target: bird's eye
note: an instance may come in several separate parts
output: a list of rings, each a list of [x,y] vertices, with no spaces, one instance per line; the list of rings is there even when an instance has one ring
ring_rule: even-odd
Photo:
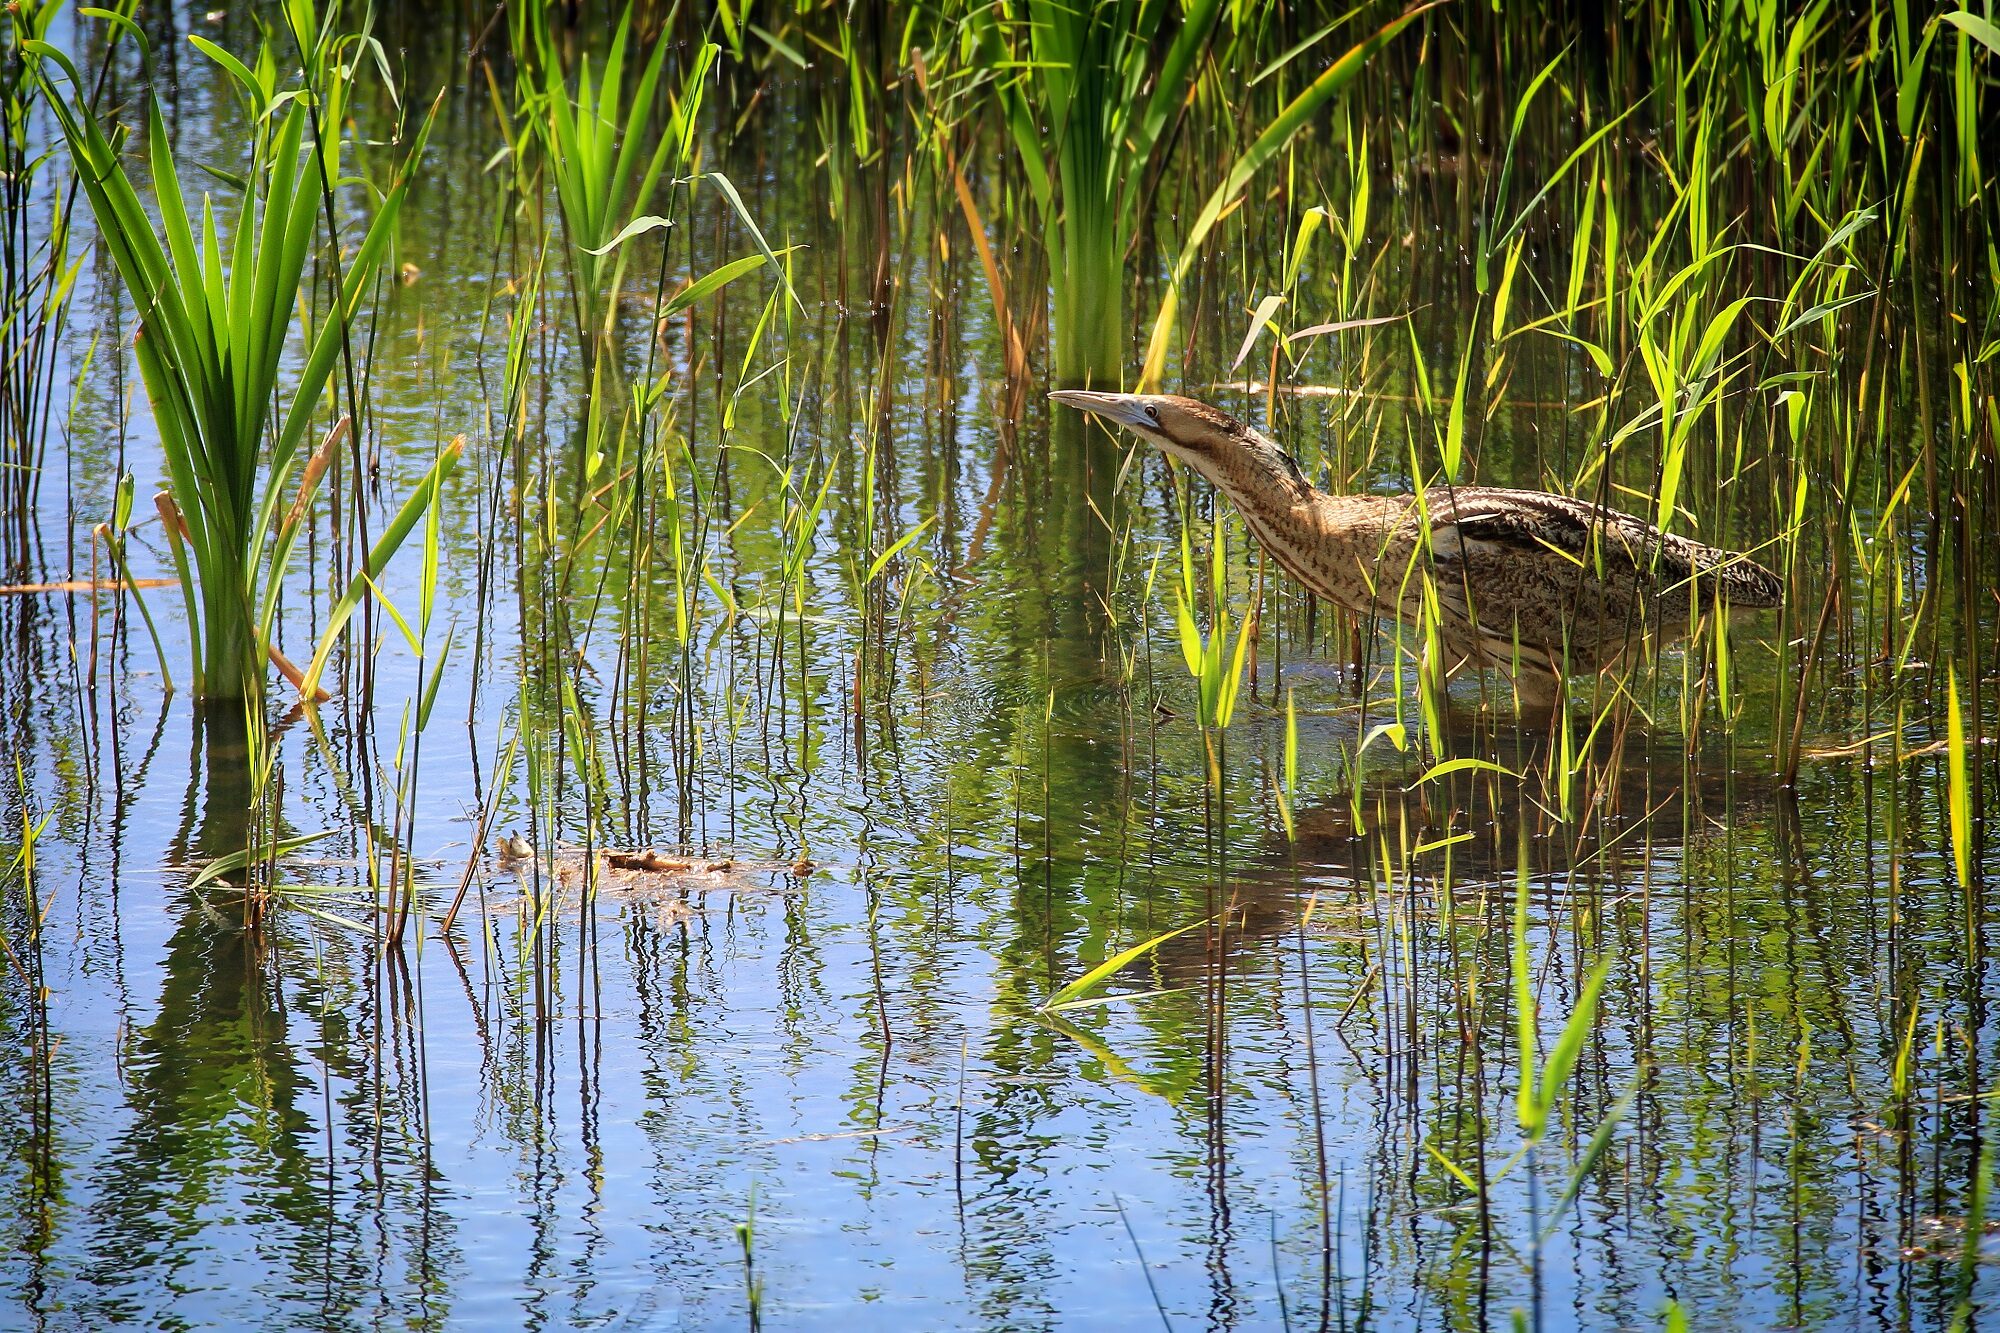
[[[1149,404],[1145,407],[1144,411],[1147,418],[1155,425],[1161,424],[1161,418],[1157,407]]]

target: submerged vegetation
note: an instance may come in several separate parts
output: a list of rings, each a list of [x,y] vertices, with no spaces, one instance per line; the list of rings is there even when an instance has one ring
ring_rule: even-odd
[[[2000,22],[1977,4],[1628,4],[1608,22],[1491,5],[557,3],[77,8],[26,0],[0,15],[0,553],[0,997],[9,1323],[825,1324],[865,1299],[886,1324],[1266,1327],[1970,1327],[1994,1306],[1990,839],[2000,433]],[[1521,720],[1501,678],[1447,680],[1437,588],[1413,565],[1414,623],[1371,623],[1306,596],[1197,476],[1045,406],[1042,389],[1080,383],[1187,391],[1257,424],[1332,492],[1514,485],[1605,503],[1777,570],[1784,607],[1744,618],[1693,598],[1684,646],[1577,676],[1548,727]]]

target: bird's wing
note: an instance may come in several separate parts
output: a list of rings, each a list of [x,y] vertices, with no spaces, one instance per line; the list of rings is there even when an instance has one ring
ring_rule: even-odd
[[[1582,500],[1540,492],[1468,487],[1455,489],[1439,505],[1433,492],[1433,548],[1443,558],[1468,558],[1476,570],[1481,551],[1497,556],[1555,555],[1593,576],[1632,581],[1656,593],[1684,589],[1706,601],[1719,591],[1724,600],[1740,606],[1776,606],[1782,589],[1777,577],[1750,560],[1659,529],[1637,517]]]
[[[1446,561],[1467,560],[1475,569],[1482,555],[1510,559],[1556,556],[1581,569],[1615,561],[1621,570],[1670,580],[1689,577],[1696,571],[1684,553],[1663,542],[1661,533],[1634,517],[1587,503],[1547,493],[1464,487],[1442,495],[1432,491],[1433,554]]]
[[[1694,577],[1698,567],[1686,544],[1678,546],[1638,518],[1547,493],[1460,487],[1429,493],[1432,557],[1439,570],[1438,595],[1445,608],[1469,624],[1488,659],[1567,654],[1575,665],[1590,666],[1622,647],[1648,618],[1653,597]]]

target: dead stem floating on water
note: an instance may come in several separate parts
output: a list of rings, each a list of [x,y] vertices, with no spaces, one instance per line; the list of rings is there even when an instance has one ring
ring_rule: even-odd
[[[731,856],[711,857],[663,853],[653,849],[629,850],[599,848],[588,854],[581,848],[561,845],[551,857],[539,857],[529,850],[514,855],[510,848],[525,847],[527,841],[517,833],[496,841],[498,871],[526,883],[538,871],[545,889],[550,886],[574,907],[588,888],[615,899],[658,903],[661,894],[701,894],[711,892],[746,894],[791,892],[822,867],[803,859],[788,862]],[[510,901],[496,906],[511,911],[516,904]]]

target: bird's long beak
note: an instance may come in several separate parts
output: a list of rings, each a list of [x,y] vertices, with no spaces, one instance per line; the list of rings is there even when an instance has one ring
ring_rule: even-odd
[[[1104,417],[1117,424],[1135,427],[1146,423],[1143,415],[1144,401],[1140,395],[1078,390],[1060,390],[1049,393],[1050,400]]]

